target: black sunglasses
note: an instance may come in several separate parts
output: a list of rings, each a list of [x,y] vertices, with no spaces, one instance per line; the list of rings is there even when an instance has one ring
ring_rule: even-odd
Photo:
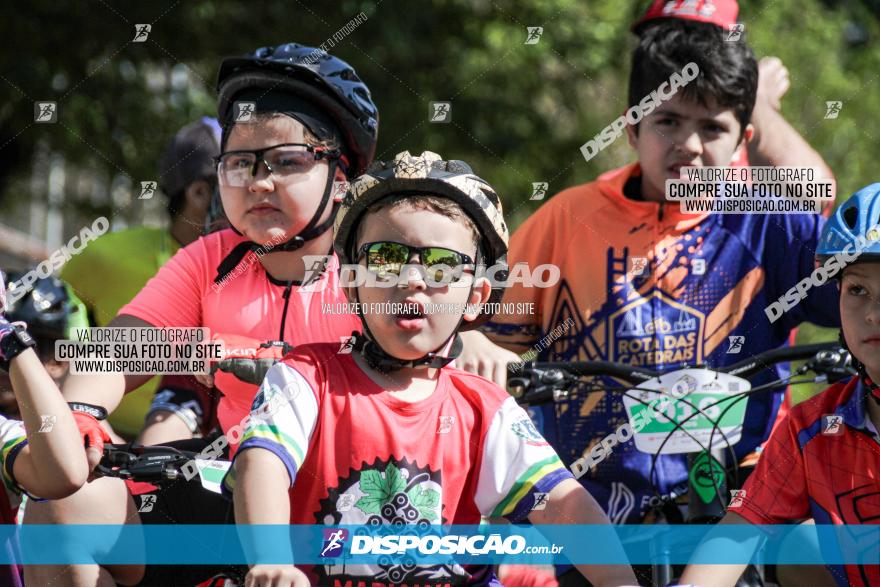
[[[433,283],[446,284],[461,280],[465,271],[473,268],[475,262],[469,255],[444,247],[417,247],[392,241],[378,241],[363,244],[359,249],[357,259],[366,256],[367,269],[382,279],[386,279],[392,276],[399,276],[401,270],[413,256],[418,256],[420,265],[426,268],[426,275]]]

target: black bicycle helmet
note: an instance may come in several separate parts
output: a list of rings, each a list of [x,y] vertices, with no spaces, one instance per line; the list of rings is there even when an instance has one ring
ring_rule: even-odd
[[[278,93],[288,94],[304,103],[312,111],[319,111],[321,117],[327,116],[337,131],[342,135],[343,153],[349,162],[345,171],[348,178],[362,174],[372,161],[375,154],[378,130],[378,112],[367,87],[348,63],[319,49],[291,42],[277,47],[263,47],[246,56],[226,58],[221,65],[218,76],[218,118],[224,126],[224,142],[230,127],[231,112],[238,96],[253,97],[255,91],[263,91],[264,95]],[[309,223],[295,236],[274,248],[278,251],[295,251],[331,228],[338,204],[334,201],[332,214],[325,222],[317,224],[330,200],[339,156],[328,158],[328,175],[322,199]],[[224,277],[234,270],[248,252],[258,247],[257,243],[241,243],[218,265],[215,283],[221,282]],[[237,234],[242,233],[230,222],[230,226]],[[214,209],[221,209],[218,201]]]
[[[373,160],[376,148],[379,118],[378,111],[367,87],[348,63],[319,49],[294,43],[288,43],[277,47],[269,46],[260,48],[247,56],[226,58],[222,63],[218,75],[218,116],[221,123],[227,122],[236,97],[242,90],[261,89],[291,93],[313,103],[328,113],[341,132],[350,160],[349,177],[361,175]]]
[[[21,281],[23,273],[11,272],[7,279],[7,300],[12,300],[6,310],[7,318],[11,321],[22,321],[26,323],[28,330],[35,338],[64,339],[69,338],[74,328],[85,328],[89,326],[86,307],[75,295],[67,284],[54,276],[37,278],[29,291],[19,296],[17,291],[23,287]]]

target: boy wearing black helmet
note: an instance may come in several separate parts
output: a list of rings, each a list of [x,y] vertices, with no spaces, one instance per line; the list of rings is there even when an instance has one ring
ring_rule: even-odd
[[[480,272],[488,265],[506,269],[507,232],[499,199],[492,188],[461,161],[444,161],[430,151],[414,158],[406,151],[354,181],[336,220],[334,247],[345,265],[356,264],[366,270],[367,283],[349,287],[347,293],[363,323],[363,335],[355,333],[350,352],[341,352],[339,344],[328,343],[300,346],[266,376],[226,486],[233,491],[238,524],[412,524],[420,527],[435,524],[478,524],[482,517],[504,517],[513,522],[608,524],[608,519],[588,493],[576,482],[512,397],[490,381],[449,366],[459,347],[457,333],[490,318],[493,310],[485,305],[501,294]],[[344,584],[497,585],[490,568],[450,562],[444,565],[418,566],[413,563],[322,565],[315,568],[256,564],[249,573],[248,585],[277,587]],[[630,567],[585,566],[580,569],[596,585],[634,584]],[[547,495],[546,506],[535,510],[539,493]]]
[[[292,42],[281,46],[260,48],[251,55],[224,60],[218,77],[219,115],[223,131],[217,166],[220,194],[231,228],[212,233],[181,249],[113,320],[109,326],[206,327],[216,334],[252,338],[256,343],[277,339],[295,345],[338,340],[361,325],[354,314],[324,314],[322,308],[346,300],[337,280],[336,258],[332,255],[324,271],[309,272],[304,257],[332,253],[332,223],[337,204],[333,184],[363,172],[374,156],[379,118],[368,89],[349,65],[336,57]],[[69,499],[29,508],[25,523],[211,523],[232,522],[231,504],[215,493],[204,490],[198,482],[179,481],[164,489],[154,508],[137,513],[137,501],[144,502],[159,492],[105,478],[97,480]],[[192,584],[210,577],[222,569],[205,566],[136,566],[106,570],[95,564],[72,567],[28,567],[28,580],[43,585],[71,572],[74,583],[91,585],[102,579],[149,584]],[[125,392],[133,389],[149,377],[99,374],[69,377],[64,389],[66,398],[112,410]],[[212,382],[222,393],[214,414],[230,447],[237,444],[236,432],[248,413],[258,387],[219,371]],[[97,421],[81,423],[80,432],[92,445],[101,446],[106,440]],[[210,440],[196,439],[174,445],[200,452]]]
[[[787,524],[813,517],[817,525],[876,524],[880,517],[880,389],[877,383],[880,379],[880,182],[861,189],[838,208],[824,228],[815,257],[839,282],[840,296],[841,340],[851,353],[859,375],[831,386],[822,393],[795,406],[771,436],[755,470],[729,508],[722,524]],[[864,586],[880,584],[880,563],[876,551],[864,550],[854,553],[852,544],[844,552],[851,561],[861,553],[860,565],[831,565],[827,567],[838,585]],[[698,584],[704,587],[734,585],[746,565],[713,565],[709,567],[693,566],[686,570],[681,582]]]
[[[52,377],[47,373],[34,349],[38,344],[28,331],[28,326],[5,312],[8,308],[4,284],[5,278],[0,271],[0,374],[8,378],[19,419],[12,420],[0,414],[0,524],[14,525],[23,494],[38,498],[57,499],[71,494],[85,483],[88,473],[86,453],[80,443],[75,416],[66,404]],[[20,569],[12,565],[0,564],[0,585],[22,587]],[[19,560],[9,540],[0,545],[0,551],[7,560]],[[34,326],[40,327],[40,318],[31,311]],[[38,284],[35,289],[51,294]],[[19,318],[29,312],[19,312]]]

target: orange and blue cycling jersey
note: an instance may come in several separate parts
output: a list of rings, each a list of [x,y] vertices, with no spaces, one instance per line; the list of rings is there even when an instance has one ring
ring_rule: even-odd
[[[847,382],[834,384],[820,394],[793,407],[789,415],[773,433],[753,472],[729,509],[755,524],[775,524],[796,522],[811,517],[819,524],[880,524],[880,436],[867,414],[867,387],[856,377]],[[880,560],[872,549],[865,558],[873,564],[828,567],[840,585],[864,586],[880,584]]]
[[[560,267],[560,281],[552,287],[529,287],[513,283],[506,292],[503,303],[533,304],[534,313],[498,313],[483,331],[493,340],[519,352],[538,351],[537,360],[565,361],[602,360],[663,370],[704,363],[721,367],[787,343],[791,330],[805,320],[828,327],[839,325],[837,293],[833,284],[810,289],[806,297],[772,324],[763,310],[814,270],[814,251],[824,220],[818,215],[683,214],[677,205],[645,201],[640,198],[640,167],[635,163],[602,176],[599,180],[562,191],[541,207],[513,235],[508,259],[512,266],[524,261],[531,270],[545,263]],[[685,493],[688,473],[684,455],[659,457],[655,478],[659,499],[650,478],[652,455],[640,453],[630,441],[619,445],[599,464],[580,479],[616,523],[636,523],[664,497]],[[537,426],[569,466],[627,421],[620,393],[586,393],[586,386],[577,386],[568,398],[532,411]],[[739,458],[749,454],[768,438],[783,396],[782,390],[749,397],[742,440],[734,447]],[[754,386],[788,375],[788,366],[780,366],[753,378]]]

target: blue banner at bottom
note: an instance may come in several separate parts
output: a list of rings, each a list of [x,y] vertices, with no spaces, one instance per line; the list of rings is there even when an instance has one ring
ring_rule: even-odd
[[[35,525],[31,526],[0,526],[0,540],[8,547],[0,549],[0,563],[39,564],[237,564],[258,562],[284,564],[371,564],[404,561],[421,565],[444,564],[452,560],[459,564],[683,564],[687,563],[724,564],[759,562],[767,564],[880,564],[880,525],[820,526],[807,525],[787,526],[724,525],[716,526],[590,526],[576,525],[554,526],[474,525],[463,526],[345,526],[103,525]]]

